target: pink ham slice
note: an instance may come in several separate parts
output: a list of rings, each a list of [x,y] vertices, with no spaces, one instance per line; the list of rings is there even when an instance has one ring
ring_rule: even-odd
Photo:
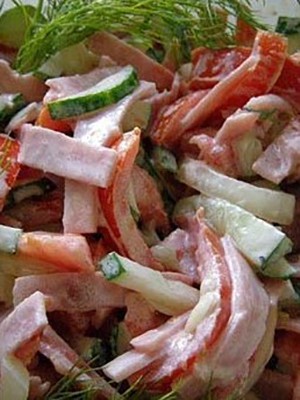
[[[115,170],[117,158],[117,154],[115,150],[102,147],[97,149],[82,143],[79,140],[71,138],[61,133],[44,128],[25,124],[21,130],[21,145],[18,160],[21,164],[46,171],[56,175],[80,181],[91,185],[95,185],[101,187],[107,187],[110,183],[113,177]]]
[[[93,272],[95,269],[92,259],[91,252],[85,237],[73,234],[61,234],[42,232],[26,232],[28,233],[23,233],[18,242],[18,255],[20,256],[29,257],[37,261],[45,262],[58,267],[63,272]]]
[[[41,81],[35,77],[29,74],[23,75],[19,74],[10,67],[9,63],[3,60],[0,60],[0,74],[1,78],[0,83],[0,93],[22,93],[25,98],[28,102],[37,101],[41,101],[47,89],[46,85]]]
[[[56,371],[62,375],[76,374],[79,376],[76,380],[78,384],[89,387],[91,384],[94,390],[93,394],[97,395],[97,398],[106,399],[114,399],[118,400],[119,396],[116,390],[109,385],[103,378],[94,371],[90,371],[90,367],[80,359],[78,355],[54,330],[48,325],[44,330],[40,343],[39,348],[40,353],[42,354],[51,361]]]
[[[124,41],[111,34],[104,32],[100,32],[92,36],[89,40],[89,47],[94,53],[106,55],[110,57],[120,65],[124,66],[125,65],[130,64],[137,69],[140,79],[155,82],[159,90],[167,89],[171,88],[174,76],[172,72],[160,64],[156,62],[139,50],[128,44]]]
[[[131,94],[122,99],[117,103],[106,108],[94,116],[77,121],[75,126],[74,137],[79,140],[97,149],[103,146],[109,147],[113,142],[121,137],[122,133],[122,122],[126,114],[130,108],[135,102],[149,97],[156,93],[155,84],[142,81],[137,89]],[[96,188],[74,181],[66,180],[63,223],[65,232],[80,233],[92,233],[97,232],[98,222],[98,213],[96,195]]]
[[[64,233],[78,233],[83,234],[92,233],[96,233],[99,224],[98,217],[97,187],[87,185],[81,182],[69,179],[65,179],[64,203],[63,220]]]
[[[97,272],[95,273],[58,273],[52,274],[21,277],[16,280],[13,292],[14,300],[14,304],[19,304],[28,296],[38,290],[46,296],[47,300],[47,310],[50,311],[59,310],[57,311],[80,312],[96,310],[102,307],[124,307],[125,303],[125,291],[116,285],[110,283],[103,277],[101,273]]]
[[[300,164],[299,160],[300,154],[300,119],[299,117],[292,120],[290,124],[284,129],[282,134],[278,137],[270,144],[262,155],[256,161],[253,166],[253,170],[258,174],[274,183],[279,184],[283,179],[288,178],[292,180],[298,180],[300,177]]]
[[[259,137],[267,142],[268,140],[268,132],[264,132],[263,126],[258,124],[261,113],[268,111],[292,115],[293,111],[291,105],[282,98],[272,94],[268,94],[251,98],[243,109],[239,109],[225,120],[221,128],[213,138],[206,134],[202,134],[192,137],[190,143],[196,144],[200,149],[200,158],[210,165],[221,171],[225,174],[236,177],[243,174],[240,165],[239,156],[235,153],[234,148],[235,142],[247,134],[251,133],[254,137]]]
[[[46,314],[45,297],[41,292],[35,292],[25,299],[1,322],[0,329],[0,362],[5,355],[5,354],[14,353],[36,336],[41,334],[45,327],[47,326],[48,322]]]
[[[222,241],[225,253],[225,258],[229,268],[232,281],[232,287],[231,316],[225,329],[220,338],[219,342],[212,351],[210,359],[211,371],[214,371],[214,379],[218,379],[222,380],[222,385],[230,382],[233,377],[246,378],[249,372],[250,360],[255,352],[264,335],[266,328],[266,323],[269,311],[269,298],[263,286],[247,263],[235,248],[233,242],[229,237],[224,237]]]

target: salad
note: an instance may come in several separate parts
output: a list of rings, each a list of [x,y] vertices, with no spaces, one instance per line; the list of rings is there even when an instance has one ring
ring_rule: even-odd
[[[0,14],[0,288],[0,400],[64,399],[219,400],[298,400],[300,396],[300,234],[299,229],[300,123],[300,18],[280,17],[275,30],[261,22],[248,1],[228,0],[197,1],[193,0],[51,0],[28,6],[17,0]]]

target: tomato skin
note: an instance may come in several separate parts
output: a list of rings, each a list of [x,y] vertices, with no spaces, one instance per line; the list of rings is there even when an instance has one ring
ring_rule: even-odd
[[[43,106],[38,117],[36,121],[36,125],[41,126],[45,128],[57,131],[64,133],[71,133],[72,131],[70,124],[67,121],[63,120],[53,120],[50,115],[48,108],[45,106]]]
[[[215,50],[204,48],[197,48],[192,53],[193,77],[188,86],[189,90],[194,90],[207,89],[211,88],[223,79],[225,78],[244,61],[250,56],[251,48],[242,46],[238,47]]]
[[[215,58],[221,62],[221,66],[214,65],[214,59],[202,73],[208,75],[209,85],[214,86],[206,90],[199,90],[188,94],[163,110],[154,123],[151,135],[154,142],[174,149],[184,134],[189,130],[201,127],[212,117],[219,114],[221,110],[232,111],[242,107],[253,97],[267,93],[271,90],[280,75],[287,56],[287,40],[279,34],[261,31],[257,33],[250,56],[246,57],[248,50],[241,50],[231,53],[227,51],[217,52]],[[240,65],[231,71],[231,66],[227,67],[226,58],[229,54],[233,57],[233,64]],[[197,55],[196,51],[194,55],[196,61]],[[245,56],[244,62],[240,63]]]
[[[201,90],[200,91],[192,92],[183,97],[179,99],[173,104],[165,108],[162,113],[156,120],[152,129],[152,138],[154,142],[160,145],[163,145],[169,148],[173,148],[178,142],[181,138],[181,132],[178,128],[179,122],[192,108],[198,104],[201,99],[206,95],[207,91]]]
[[[139,129],[136,129],[131,132],[125,133],[121,141],[115,144],[119,159],[118,158],[117,169],[112,184],[107,188],[98,188],[98,198],[104,221],[104,226],[102,231],[107,233],[103,240],[111,247],[116,249],[120,254],[146,266],[161,270],[163,267],[160,263],[156,261],[138,229],[131,213],[127,194],[131,177],[131,173],[137,153],[138,153],[141,133]]]

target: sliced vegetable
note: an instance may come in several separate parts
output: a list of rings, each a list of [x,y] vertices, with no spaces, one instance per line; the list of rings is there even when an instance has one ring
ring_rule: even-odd
[[[5,127],[13,116],[21,109],[26,105],[26,102],[22,94],[18,93],[16,94],[1,94],[0,97],[0,129],[4,129]]]
[[[288,38],[288,50],[290,54],[292,54],[296,52],[296,51],[300,49],[300,18],[298,17],[292,17],[280,16],[278,19],[276,27],[276,32],[280,33],[284,35]]]
[[[68,75],[83,74],[88,72],[97,66],[99,62],[99,57],[89,51],[83,43],[79,43],[72,46],[67,47],[63,49],[54,55],[49,59],[40,67],[36,73],[38,75],[46,76],[48,78],[53,77],[57,77],[63,75]]]
[[[72,96],[52,101],[48,103],[48,108],[51,116],[54,120],[59,119],[64,119],[89,113],[97,110],[111,104],[115,103],[133,91],[138,85],[138,80],[136,72],[134,68],[130,66],[126,66],[120,71],[100,81],[96,86]]]
[[[162,169],[168,171],[172,173],[176,173],[178,168],[176,159],[172,152],[165,148],[160,146],[155,146],[153,150],[153,155],[152,153],[154,164],[160,169]]]
[[[198,300],[199,296],[199,291],[181,282],[169,280],[163,277],[161,273],[141,265],[117,254],[113,252],[108,255],[103,259],[99,263],[106,279],[123,287],[139,292],[159,311],[168,315],[179,315],[188,310],[194,307]]]
[[[272,262],[268,263],[263,270],[263,274],[270,277],[275,278],[280,278],[285,280],[288,279],[292,278],[296,273],[296,269],[284,258],[280,258],[279,260]]]
[[[48,108],[44,106],[41,110],[38,117],[36,121],[36,125],[37,125],[53,130],[65,133],[69,133],[71,132],[71,128],[69,123],[63,120],[55,120],[51,118]]]
[[[146,129],[149,123],[151,115],[151,105],[144,101],[138,100],[131,106],[125,115],[122,122],[122,128],[123,132],[127,132],[137,127],[143,130]]]
[[[22,5],[22,7],[17,6],[9,9],[2,14],[0,18],[0,43],[12,48],[17,49],[23,44],[25,37],[26,31],[30,24],[30,17],[33,17],[37,9],[31,5]]]
[[[6,204],[7,205],[11,206],[31,197],[40,196],[53,191],[56,187],[53,181],[45,177],[42,178],[42,179],[14,187],[9,193],[7,197]]]
[[[288,225],[293,221],[295,202],[295,196],[283,192],[257,187],[245,182],[239,181],[219,173],[202,162],[188,158],[182,162],[178,172],[178,179],[188,185],[208,196],[221,198],[239,206],[259,217],[268,221]]]
[[[21,360],[11,354],[5,356],[1,364],[1,374],[0,397],[2,399],[27,400],[29,393],[29,373]]]
[[[180,214],[180,209],[186,212],[189,204],[194,206],[195,211],[203,206],[205,212],[204,216],[217,232],[222,236],[229,234],[234,240],[237,247],[251,263],[262,271],[267,267],[266,265],[279,259],[291,251],[292,247],[292,243],[285,234],[275,227],[268,223],[256,217],[252,214],[244,209],[225,200],[217,198],[211,198],[199,195],[184,199],[178,202],[174,212],[175,220],[176,214]],[[271,274],[271,266],[267,269]]]
[[[20,238],[23,232],[22,229],[14,228],[8,226],[0,225],[0,251],[1,251],[12,254],[16,253],[19,241]]]

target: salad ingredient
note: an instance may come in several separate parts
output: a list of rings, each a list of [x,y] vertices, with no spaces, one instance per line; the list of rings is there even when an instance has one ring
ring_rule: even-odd
[[[15,182],[20,169],[20,165],[17,161],[17,157],[19,150],[19,142],[15,140],[11,139],[4,135],[0,135],[0,164],[2,172],[0,175],[0,208],[2,211],[5,201],[5,199],[10,189],[11,189]]]
[[[291,54],[295,53],[300,47],[300,19],[296,17],[288,17],[280,16],[278,19],[276,27],[276,31],[283,34],[288,38],[288,42],[289,52]]]
[[[243,208],[257,216],[268,221],[289,225],[293,219],[295,200],[294,196],[288,194],[283,192],[257,187],[245,182],[236,180],[220,173],[211,168],[201,161],[192,159],[185,159],[181,165],[178,172],[178,178],[185,183],[190,185],[204,194],[211,197],[219,197]]]
[[[73,273],[68,272],[64,273],[58,273],[23,277],[17,278],[14,290],[14,304],[18,304],[35,292],[39,288],[40,292],[47,297],[47,310],[52,311],[57,310],[61,311],[78,312],[93,311],[105,307],[116,307],[120,308],[124,306],[124,290],[106,281],[100,273],[85,273],[85,275],[78,273]]]
[[[0,62],[0,75],[1,73],[0,89],[1,93],[7,93],[11,94],[16,93],[21,93],[28,102],[37,101],[41,101],[46,91],[46,87],[45,84],[31,74],[21,75],[12,69],[8,62],[1,59]]]
[[[290,181],[297,180],[299,175],[298,168],[299,149],[300,149],[298,134],[300,125],[300,121],[298,118],[294,118],[284,129],[281,135],[276,138],[267,148],[261,156],[257,159],[253,165],[253,170],[258,174],[274,183],[279,184],[284,179],[288,177]]]
[[[26,105],[25,101],[22,95],[17,93],[18,94],[4,94],[0,95],[0,125],[3,130],[7,124],[12,117],[22,108]]]
[[[156,83],[158,90],[169,89],[171,88],[174,76],[171,71],[155,61],[146,56],[143,52],[136,48],[127,44],[127,43],[113,35],[105,32],[101,32],[92,36],[92,37],[89,41],[89,47],[94,53],[99,54],[106,55],[113,59],[119,65],[131,64],[135,66],[140,79]]]
[[[53,119],[64,119],[80,115],[84,115],[116,102],[130,93],[137,87],[138,83],[135,70],[130,66],[125,67],[115,74],[108,77],[102,80],[93,87],[77,94],[72,96],[58,99],[59,100],[52,101],[47,104],[50,114]]]
[[[138,152],[140,141],[140,130],[136,129],[135,130],[124,134],[122,140],[117,146],[117,151],[119,156],[117,170],[112,183],[107,189],[98,188],[98,196],[103,218],[103,222],[102,226],[108,235],[110,239],[121,255],[128,257],[141,264],[149,266],[155,269],[163,270],[163,266],[154,258],[137,227],[133,217],[130,211],[130,205],[128,199],[123,195],[128,191],[130,180],[130,176],[133,166],[135,158]]]
[[[2,383],[0,389],[0,395],[3,399],[12,397],[16,400],[26,400],[28,397],[30,384],[29,383],[30,376],[28,371],[25,367],[23,363],[18,358],[11,354],[4,357],[4,358],[1,364],[1,377]]]
[[[33,339],[38,339],[43,330],[48,323],[46,313],[45,298],[40,292],[36,292],[27,298],[13,310],[1,324],[0,331],[0,336],[2,345],[0,351],[0,357],[1,361],[8,354],[15,354],[22,361],[22,353],[24,349],[23,357],[25,355],[25,361],[31,361],[26,358],[32,355],[31,354],[36,345]]]
[[[115,150],[103,147],[100,149],[96,149],[90,145],[81,143],[79,140],[71,138],[59,132],[36,126],[25,124],[21,130],[21,141],[22,145],[18,157],[18,161],[22,164],[58,175],[77,180],[93,185],[97,185],[101,187],[107,187],[110,183],[113,177],[115,170],[117,158],[117,154]],[[102,166],[101,171],[96,167],[100,161]],[[34,146],[35,151],[31,152]]]
[[[14,7],[5,11],[0,18],[0,42],[6,46],[11,48],[18,49],[24,43],[26,32],[30,24],[31,19],[34,15],[36,10],[34,6],[28,5],[24,5],[23,8],[19,7]]]
[[[46,177],[42,177],[40,180],[36,180],[19,185],[10,191],[6,199],[6,204],[13,205],[20,203],[25,199],[35,196],[41,196],[45,194],[53,191],[56,187],[54,182]]]
[[[5,252],[14,254],[16,252],[18,245],[21,234],[22,236],[22,231],[21,229],[8,227],[9,226],[0,225],[0,251],[4,251]]]
[[[122,257],[115,253],[110,253],[100,261],[100,266],[104,274],[105,278],[111,282],[126,288],[137,291],[159,311],[168,315],[178,315],[192,308],[198,301],[199,291],[179,281],[168,280],[159,272],[143,266],[124,257]]]
[[[189,198],[183,199],[177,203],[174,214],[174,219],[179,219],[181,214],[194,212],[203,206],[205,218],[208,222],[221,236],[228,235],[234,240],[236,246],[249,261],[263,272],[266,265],[275,261],[282,257],[291,251],[292,243],[285,234],[270,224],[256,217],[244,209],[225,200],[221,199],[205,197],[200,195]],[[258,243],[255,239],[258,231],[260,232],[260,240]],[[188,209],[190,207],[195,209]]]

